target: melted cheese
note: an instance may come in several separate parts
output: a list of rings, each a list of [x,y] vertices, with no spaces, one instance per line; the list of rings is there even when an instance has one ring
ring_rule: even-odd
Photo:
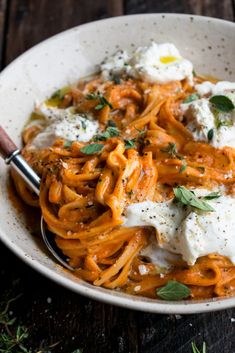
[[[211,144],[215,147],[221,147],[226,146],[235,147],[235,109],[228,113],[222,112],[216,112],[209,100],[211,97],[203,97],[203,98],[195,100],[192,102],[185,104],[181,104],[181,110],[184,117],[186,121],[185,125],[192,133],[194,139],[200,141],[204,141]],[[217,88],[213,88],[215,85],[208,83],[208,87],[212,85],[213,91],[219,93],[222,95],[227,96],[235,105],[235,92],[229,91],[220,91],[221,87],[224,87],[224,85],[220,86],[217,83]],[[208,140],[208,132],[213,128],[213,138],[210,140]],[[201,92],[206,92],[206,89],[202,88]],[[218,122],[223,122],[219,127]]]
[[[59,137],[63,138],[67,140],[72,141],[77,140],[83,142],[87,142],[97,133],[99,125],[90,115],[85,115],[74,113],[71,108],[63,109],[56,108],[52,107],[43,104],[38,107],[37,111],[45,117],[42,128],[41,132],[33,139],[32,143],[32,147],[40,148],[44,148],[52,145],[55,139]]]
[[[171,43],[158,44],[153,42],[149,47],[139,47],[131,57],[126,51],[118,52],[113,56],[105,61],[101,66],[102,75],[106,79],[111,79],[118,74],[120,75],[125,74],[132,77],[154,83],[166,83],[171,81],[187,79],[193,85],[193,66],[191,62],[183,58],[177,48]]]
[[[216,83],[215,84],[208,81],[205,81],[205,82],[195,85],[195,88],[198,93],[202,96],[207,95],[216,95],[223,94],[227,91],[230,91],[235,90],[235,84],[234,82],[224,81],[220,81]]]
[[[223,195],[217,199],[211,200],[209,202],[215,210],[214,212],[205,212],[194,209],[190,207],[185,207],[178,203],[173,202],[173,200],[158,203],[149,201],[133,204],[128,206],[126,212],[125,226],[153,226],[156,230],[157,240],[153,241],[151,245],[144,250],[144,254],[152,259],[152,263],[156,263],[158,258],[157,249],[161,248],[172,253],[180,254],[189,265],[193,265],[199,257],[212,253],[217,253],[229,257],[235,264],[235,198]],[[199,189],[195,189],[194,191],[198,197],[208,194],[210,191]]]

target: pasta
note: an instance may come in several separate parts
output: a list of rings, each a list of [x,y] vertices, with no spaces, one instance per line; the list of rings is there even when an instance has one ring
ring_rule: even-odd
[[[42,178],[39,201],[30,191],[19,176],[12,171],[12,175],[18,192],[25,202],[32,206],[40,206],[44,218],[50,231],[54,233],[57,245],[69,259],[69,264],[75,268],[74,275],[97,286],[113,289],[120,289],[130,294],[158,298],[157,289],[165,285],[171,280],[177,281],[187,286],[191,290],[190,299],[202,299],[235,294],[235,266],[227,257],[213,253],[200,257],[194,265],[190,266],[182,259],[172,262],[170,270],[164,271],[156,266],[145,256],[140,253],[153,241],[157,242],[158,235],[153,227],[140,226],[128,227],[123,224],[123,218],[128,205],[145,201],[160,202],[174,198],[173,187],[179,184],[191,189],[196,187],[210,189],[224,185],[229,194],[233,193],[235,178],[227,178],[228,171],[235,170],[235,150],[231,147],[217,148],[205,142],[195,141],[190,130],[186,128],[179,109],[181,103],[194,92],[193,87],[185,80],[162,84],[146,82],[140,79],[125,77],[119,82],[109,80],[103,81],[101,74],[72,86],[68,87],[61,96],[55,95],[46,103],[64,110],[71,106],[80,114],[92,113],[99,122],[100,133],[90,142],[75,141],[69,142],[62,138],[57,138],[52,145],[41,149],[32,148],[32,142],[42,129],[40,124],[31,124],[23,130],[24,147],[22,153],[24,157]],[[194,79],[196,83],[202,83],[205,79],[197,75]],[[169,146],[174,146],[178,153],[169,154]]]

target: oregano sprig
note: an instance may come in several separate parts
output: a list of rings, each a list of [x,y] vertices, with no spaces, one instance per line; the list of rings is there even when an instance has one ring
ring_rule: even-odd
[[[113,107],[111,103],[99,92],[97,93],[90,93],[86,95],[86,99],[89,100],[98,100],[99,102],[95,107],[94,109],[96,110],[100,110],[104,108],[105,106],[109,106],[110,109],[113,109]]]
[[[175,301],[185,299],[189,297],[191,292],[189,288],[185,285],[179,282],[174,280],[169,280],[166,285],[157,289],[157,294],[161,299],[171,301]]]
[[[202,199],[199,199],[194,193],[194,192],[187,189],[183,186],[179,186],[173,189],[173,191],[175,196],[175,200],[185,205],[190,206],[197,209],[208,212],[211,211],[215,211],[213,207],[208,204],[207,202]]]

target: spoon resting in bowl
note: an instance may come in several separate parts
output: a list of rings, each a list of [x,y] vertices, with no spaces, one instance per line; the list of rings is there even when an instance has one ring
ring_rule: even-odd
[[[0,156],[4,159],[5,163],[11,166],[24,180],[31,189],[39,196],[40,190],[40,179],[39,177],[21,155],[20,151],[14,143],[10,138],[4,129],[0,125]],[[56,258],[58,262],[66,268],[70,270],[74,270],[74,268],[67,263],[66,258],[62,252],[57,246],[54,240],[53,235],[47,228],[42,215],[40,224],[41,228],[41,234],[44,242],[46,246],[52,255]]]

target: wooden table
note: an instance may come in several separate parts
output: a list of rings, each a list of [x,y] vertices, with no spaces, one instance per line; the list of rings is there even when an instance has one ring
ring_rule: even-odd
[[[0,301],[5,302],[19,294],[23,295],[12,303],[9,309],[10,317],[16,317],[16,323],[12,326],[13,334],[19,324],[28,328],[29,335],[23,342],[25,347],[32,347],[32,352],[46,352],[46,345],[58,344],[50,348],[51,352],[71,353],[78,348],[82,348],[84,353],[130,353],[140,352],[149,353],[153,352],[162,353],[192,353],[191,342],[195,341],[201,349],[202,342],[206,341],[208,352],[219,353],[235,353],[235,347],[235,314],[235,309],[212,313],[186,316],[164,315],[157,315],[128,310],[100,303],[75,294],[51,282],[25,265],[5,247],[0,243]],[[65,29],[87,22],[108,17],[125,14],[156,12],[172,12],[191,13],[222,18],[233,21],[235,14],[235,0],[225,0],[109,0],[0,0],[0,46],[1,50],[0,63],[2,68],[27,49],[46,38]],[[20,349],[9,351],[20,353]]]

